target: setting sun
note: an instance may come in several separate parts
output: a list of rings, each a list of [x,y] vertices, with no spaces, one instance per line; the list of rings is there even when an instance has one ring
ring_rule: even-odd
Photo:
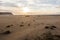
[[[30,9],[27,7],[23,7],[22,11],[25,12],[30,12]]]

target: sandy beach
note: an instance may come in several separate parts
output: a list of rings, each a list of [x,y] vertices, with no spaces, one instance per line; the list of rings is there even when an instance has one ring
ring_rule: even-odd
[[[0,40],[49,40],[49,38],[52,40],[53,38],[54,40],[60,40],[60,16],[54,16],[53,14],[52,16],[47,16],[45,15],[44,17],[43,15],[18,15],[17,16],[15,15],[15,16],[10,15],[10,16],[0,16]],[[52,36],[50,37],[50,35]],[[46,36],[43,35],[46,35]],[[48,37],[47,36],[48,35]],[[50,33],[50,34],[49,34]],[[53,37],[52,37],[53,36]],[[45,37],[46,37],[46,38]],[[49,38],[48,38],[49,37]]]

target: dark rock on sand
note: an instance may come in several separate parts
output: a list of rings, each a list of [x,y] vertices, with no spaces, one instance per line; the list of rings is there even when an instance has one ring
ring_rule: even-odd
[[[9,30],[2,33],[3,34],[10,34],[11,32]]]

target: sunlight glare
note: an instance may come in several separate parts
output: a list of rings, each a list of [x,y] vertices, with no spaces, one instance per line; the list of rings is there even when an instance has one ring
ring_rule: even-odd
[[[23,7],[22,11],[23,9],[23,12],[30,12],[30,9],[27,7]]]

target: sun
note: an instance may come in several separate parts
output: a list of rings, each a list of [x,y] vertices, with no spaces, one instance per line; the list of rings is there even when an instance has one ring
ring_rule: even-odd
[[[30,9],[27,7],[23,7],[22,11],[25,12],[30,12]]]

